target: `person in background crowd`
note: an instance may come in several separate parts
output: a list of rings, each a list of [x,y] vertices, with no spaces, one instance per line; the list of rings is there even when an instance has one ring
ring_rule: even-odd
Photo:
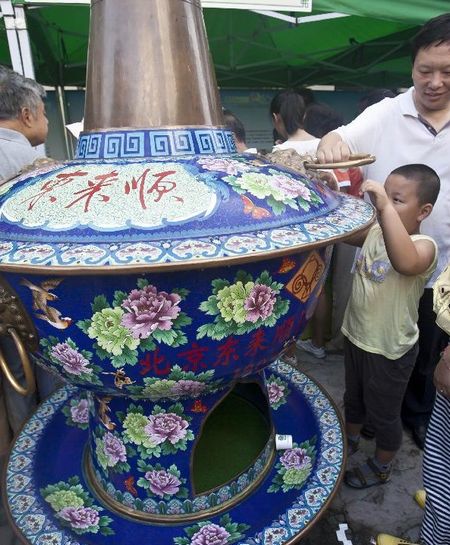
[[[376,156],[376,162],[363,168],[365,177],[377,180],[384,180],[388,173],[398,166],[409,162],[412,156],[415,161],[429,165],[438,173],[442,185],[440,197],[435,206],[433,215],[423,223],[423,232],[431,236],[437,242],[439,250],[439,261],[435,275],[430,279],[420,303],[418,323],[420,332],[418,357],[405,396],[402,412],[403,423],[412,431],[413,440],[422,449],[435,397],[433,374],[441,352],[448,342],[448,335],[435,325],[435,318],[432,308],[432,283],[450,260],[450,162],[448,158],[450,147],[450,12],[429,20],[412,40],[412,71],[413,87],[394,98],[387,98],[369,107],[351,123],[328,134],[322,139],[317,152],[318,160],[323,163],[346,160],[351,153],[370,153]]]
[[[240,120],[228,109],[223,109],[223,116],[225,125],[233,134],[236,147],[238,153],[257,153],[257,148],[248,148],[246,141],[246,134],[244,126]]]
[[[1,65],[0,70],[0,184],[3,184],[19,173],[22,168],[31,164],[42,156],[32,147],[45,143],[48,131],[48,123],[44,105],[45,91],[41,85]],[[13,435],[17,433],[35,408],[37,400],[33,395],[23,397],[15,391],[0,371],[0,457],[6,454]],[[13,342],[8,336],[0,337],[0,349],[13,374],[19,382],[24,383],[23,369]],[[37,371],[38,393],[41,399],[48,396],[58,385],[57,380],[49,373],[40,368]]]
[[[345,387],[344,402],[347,439],[350,455],[358,450],[361,426],[367,417],[375,429],[376,449],[373,457],[347,471],[344,476],[345,484],[355,488],[363,488],[386,483],[390,478],[393,460],[402,440],[401,403],[418,351],[417,341],[419,334],[417,325],[418,305],[426,283],[437,266],[437,246],[431,237],[419,234],[422,221],[430,215],[439,193],[440,181],[435,171],[424,164],[409,164],[394,169],[389,175],[384,185],[367,179],[360,190],[368,194],[377,211],[378,222],[364,231],[353,236],[346,241],[362,248],[357,260],[351,295],[346,309],[342,330],[345,337]]]
[[[359,113],[361,113],[367,108],[379,102],[385,98],[394,98],[398,95],[393,91],[389,89],[376,88],[363,95],[359,101],[358,105]]]
[[[273,122],[277,131],[286,139],[282,144],[274,146],[274,151],[279,150],[293,149],[300,154],[315,155],[316,150],[322,136],[330,130],[342,125],[342,117],[337,112],[327,105],[319,103],[313,103],[306,107],[302,98],[295,90],[288,89],[278,93],[272,100],[270,108]],[[327,295],[323,289],[318,299],[317,306],[311,319],[312,333],[312,338],[305,340],[299,339],[296,344],[298,348],[313,355],[320,360],[326,357],[325,344],[326,332],[329,314],[329,307]],[[334,173],[338,180],[340,189],[346,191],[350,186],[350,179],[353,174],[346,170]],[[355,169],[359,176],[358,190],[361,180],[360,169]]]
[[[45,111],[44,99],[46,94],[42,86],[30,79],[26,78],[4,66],[0,66],[0,185],[15,175],[24,167],[31,164],[41,156],[33,147],[44,143],[47,137],[48,129],[48,122]]]

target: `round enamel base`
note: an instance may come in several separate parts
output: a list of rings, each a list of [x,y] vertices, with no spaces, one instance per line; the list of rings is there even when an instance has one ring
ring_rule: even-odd
[[[255,490],[228,510],[210,517],[206,513],[202,519],[178,524],[156,524],[139,522],[113,512],[96,497],[87,482],[82,467],[83,454],[88,437],[88,431],[68,425],[63,411],[80,391],[72,387],[65,387],[45,401],[27,423],[15,442],[7,465],[5,489],[8,509],[13,523],[24,542],[34,545],[139,545],[150,542],[154,545],[197,545],[205,543],[251,545],[281,545],[289,543],[304,534],[318,518],[337,489],[342,474],[344,457],[342,425],[332,402],[317,384],[305,375],[286,364],[277,361],[265,370],[268,385],[274,384],[277,394],[272,397],[272,414],[276,433],[293,435],[294,449],[287,451],[278,451],[271,469]],[[68,491],[70,509],[57,503],[55,493],[62,494],[61,490]]]

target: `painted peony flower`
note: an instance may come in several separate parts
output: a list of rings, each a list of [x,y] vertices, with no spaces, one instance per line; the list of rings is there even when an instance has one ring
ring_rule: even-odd
[[[147,397],[151,400],[154,401],[165,398],[173,398],[172,389],[176,382],[176,381],[168,379],[161,379],[151,383],[147,383],[144,388],[142,394]],[[145,384],[145,378],[144,381]]]
[[[96,510],[89,507],[67,507],[58,512],[58,516],[62,519],[70,523],[73,528],[80,529],[87,529],[94,526],[98,526],[100,519],[98,512]]]
[[[121,355],[125,347],[131,350],[135,350],[139,344],[139,340],[133,338],[129,330],[122,326],[121,321],[124,313],[121,308],[105,308],[93,315],[91,324],[87,332],[89,337],[96,340],[99,346],[108,352],[116,356]]]
[[[105,436],[103,438],[103,450],[105,454],[108,461],[108,466],[113,467],[119,462],[126,462],[127,459],[126,454],[126,450],[125,446],[121,440],[110,432],[106,432]]]
[[[67,342],[57,344],[50,350],[50,355],[58,361],[63,367],[66,372],[75,375],[87,374],[92,373],[92,369],[89,367],[90,363],[82,354],[75,349],[71,347]]]
[[[255,284],[249,294],[244,303],[244,307],[247,312],[246,315],[246,320],[254,323],[259,319],[264,320],[272,314],[274,305],[276,301],[276,292],[271,288],[263,284]]]
[[[161,444],[165,441],[169,441],[171,444],[175,444],[186,437],[187,434],[188,422],[176,414],[174,413],[160,413],[149,417],[149,421],[145,428],[145,431],[155,445]]]
[[[282,175],[275,175],[270,178],[269,183],[274,190],[272,194],[275,200],[282,201],[288,198],[294,198],[300,197],[307,201],[311,201],[311,191],[301,182]]]
[[[174,475],[164,470],[153,470],[145,473],[145,477],[149,482],[151,491],[158,496],[162,497],[165,495],[173,495],[177,493],[180,489],[181,481]]]
[[[71,419],[75,422],[83,424],[87,423],[89,419],[89,403],[87,399],[81,399],[78,404],[70,407]]]
[[[172,393],[172,397],[178,396],[181,397],[187,396],[188,397],[197,397],[204,392],[207,384],[194,380],[182,379],[177,381],[176,381],[171,391]]]
[[[154,286],[149,285],[139,290],[132,290],[127,299],[123,300],[122,307],[127,311],[122,317],[121,322],[124,327],[131,331],[133,338],[137,339],[141,338],[144,339],[149,337],[155,329],[166,330],[170,330],[173,324],[173,320],[177,318],[181,310],[178,304],[181,300],[180,295],[173,293],[169,294],[163,291],[159,292]]]
[[[223,319],[227,322],[234,321],[237,323],[244,323],[247,319],[247,312],[244,306],[246,300],[250,294],[254,286],[254,282],[248,282],[244,285],[240,280],[234,284],[222,288],[217,294],[217,306]]]
[[[309,475],[311,470],[311,465],[303,467],[303,469],[299,469],[291,468],[286,471],[283,476],[283,482],[287,485],[296,486],[300,485],[307,479]]]
[[[229,159],[225,159],[218,157],[211,158],[199,158],[198,163],[206,170],[211,170],[216,171],[225,172],[229,175],[235,176],[252,168],[244,163],[235,160]]]
[[[246,190],[256,197],[260,199],[264,199],[272,194],[273,190],[270,184],[271,176],[259,173],[244,173],[236,182],[242,189]]]
[[[153,441],[146,432],[145,429],[149,422],[148,418],[144,414],[129,412],[123,422],[123,426],[125,430],[125,436],[132,442],[137,445],[141,445],[147,448],[153,448],[158,444]]]
[[[301,448],[295,448],[286,450],[280,458],[280,461],[285,468],[288,469],[292,468],[297,469],[301,469],[307,466],[311,467],[311,458],[307,454],[305,450]]]
[[[269,382],[267,385],[268,395],[269,401],[271,404],[275,404],[283,398],[285,391],[285,387],[275,382]]]
[[[201,527],[199,531],[194,534],[191,539],[191,545],[226,545],[231,534],[224,528],[218,525],[211,523],[212,524],[207,524]]]
[[[74,491],[70,490],[58,490],[45,497],[45,499],[57,513],[62,509],[68,507],[78,508],[83,506],[83,501]]]

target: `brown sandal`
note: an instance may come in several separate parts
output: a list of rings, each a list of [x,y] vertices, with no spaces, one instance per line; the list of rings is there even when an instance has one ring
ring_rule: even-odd
[[[359,489],[362,489],[381,484],[387,483],[390,479],[391,471],[383,472],[379,470],[379,469],[369,457],[365,464],[359,465],[350,470],[346,471],[344,477],[344,481],[348,486]]]

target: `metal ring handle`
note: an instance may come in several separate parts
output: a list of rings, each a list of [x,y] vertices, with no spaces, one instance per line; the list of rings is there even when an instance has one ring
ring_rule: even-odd
[[[316,170],[323,169],[336,169],[349,168],[361,166],[372,163],[376,160],[375,156],[368,154],[355,154],[350,156],[347,161],[336,162],[334,163],[322,163],[322,164],[315,162],[313,163],[309,162],[305,162],[304,165],[306,169]]]
[[[25,387],[19,384],[8,365],[0,349],[0,367],[13,388],[20,394],[24,396],[32,394],[36,389],[33,369],[27,352],[20,337],[13,328],[9,328],[8,332],[12,338],[16,348],[24,370],[25,378]]]

